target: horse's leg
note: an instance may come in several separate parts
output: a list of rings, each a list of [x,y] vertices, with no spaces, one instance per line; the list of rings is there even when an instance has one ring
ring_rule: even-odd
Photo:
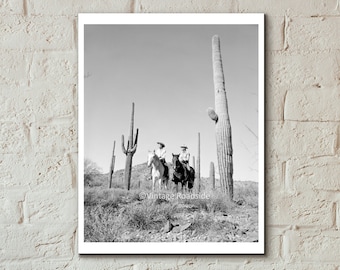
[[[156,190],[155,189],[155,184],[156,180],[154,176],[152,178],[153,183],[152,184],[152,191]]]
[[[164,182],[165,190],[168,190],[168,178],[166,178]]]
[[[165,190],[166,190],[166,179],[164,177],[164,175],[161,181],[161,188]]]

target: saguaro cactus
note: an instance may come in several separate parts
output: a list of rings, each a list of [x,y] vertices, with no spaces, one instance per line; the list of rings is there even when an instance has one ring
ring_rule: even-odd
[[[122,135],[122,150],[125,155],[126,155],[125,176],[124,175],[125,185],[126,189],[130,190],[131,182],[132,161],[133,155],[135,154],[137,147],[138,133],[138,129],[136,130],[135,139],[134,136],[133,132],[134,126],[134,103],[132,103],[132,111],[130,127],[130,133],[127,144],[127,146],[125,149],[124,142],[124,135]]]
[[[197,192],[199,193],[201,188],[201,184],[200,171],[200,133],[198,133],[198,148],[196,164],[196,172],[197,188]]]
[[[214,191],[216,187],[215,184],[215,171],[214,164],[212,161],[210,164],[210,171],[209,175],[210,183],[212,184],[212,188]]]
[[[112,186],[112,179],[114,171],[115,161],[115,156],[114,151],[115,153],[115,147],[116,141],[114,141],[113,148],[112,158],[109,172],[109,188],[113,187]]]
[[[221,181],[222,191],[228,194],[230,200],[233,200],[233,161],[232,157],[233,153],[232,144],[232,138],[230,120],[228,110],[228,105],[224,79],[222,60],[220,48],[220,42],[219,38],[216,34],[212,39],[213,76],[214,80],[215,104],[215,110],[211,108],[208,109],[208,115],[215,123],[215,127],[217,151],[218,165]]]

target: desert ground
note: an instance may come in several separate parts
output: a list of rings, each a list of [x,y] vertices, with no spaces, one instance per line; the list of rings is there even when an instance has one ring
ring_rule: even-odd
[[[220,189],[219,181],[217,178],[214,190],[210,179],[201,177],[201,188],[199,194],[194,186],[192,193],[184,192],[176,193],[175,185],[171,181],[168,190],[161,190],[151,191],[150,169],[144,163],[133,167],[131,183],[132,187],[129,191],[124,188],[123,178],[124,170],[114,172],[112,188],[109,188],[108,174],[95,174],[85,183],[84,206],[85,242],[92,242],[258,242],[258,183],[250,181],[234,181],[234,198],[231,202]]]

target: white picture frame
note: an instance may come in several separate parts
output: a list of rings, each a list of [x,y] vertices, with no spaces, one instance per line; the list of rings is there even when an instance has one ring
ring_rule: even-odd
[[[264,196],[265,175],[264,132],[264,110],[265,106],[264,99],[264,14],[227,14],[223,13],[205,14],[107,14],[100,13],[94,14],[84,14],[78,14],[78,56],[79,82],[78,86],[79,128],[78,134],[79,138],[78,179],[78,254],[85,254],[265,254],[265,219]],[[256,57],[257,61],[256,79],[257,83],[254,87],[257,100],[257,111],[248,112],[257,114],[257,148],[255,152],[257,161],[258,205],[258,237],[256,242],[139,242],[88,242],[84,237],[85,232],[84,215],[84,167],[86,137],[85,126],[87,114],[86,115],[85,101],[86,97],[84,93],[88,77],[94,76],[92,71],[86,70],[87,52],[85,46],[87,39],[85,28],[94,25],[100,27],[113,27],[141,26],[145,27],[157,25],[160,29],[164,26],[199,26],[212,27],[216,26],[223,27],[236,26],[240,28],[252,25],[256,27],[257,45]],[[223,33],[218,33],[221,38],[221,43],[238,42],[234,40],[226,40]],[[126,122],[126,129],[118,131],[122,134],[126,134],[128,126]],[[236,63],[228,63],[227,59],[223,59],[223,66]],[[125,114],[130,115],[131,108],[127,106]],[[113,37],[121,40],[126,38],[122,35]],[[98,132],[105,133],[105,124],[102,123],[103,129]],[[213,89],[207,89],[213,98]],[[120,144],[120,136],[117,140],[117,149]],[[195,73],[195,63],[190,71]],[[225,48],[221,45],[222,57]],[[112,152],[112,143],[107,151]],[[211,56],[211,49],[205,53]],[[213,140],[210,147],[216,147]],[[226,79],[226,89],[230,88]],[[128,115],[127,119],[121,120],[125,122],[130,120]],[[206,69],[212,71],[212,65]],[[110,154],[107,158],[109,163],[111,158]],[[133,48],[133,44],[129,44],[129,48]],[[140,105],[139,110],[145,110]],[[158,39],[156,32],[154,39]],[[244,110],[248,109],[244,103]],[[135,51],[141,48],[136,46]],[[211,39],[207,41],[211,45]],[[213,79],[211,74],[211,85]],[[213,124],[210,129],[214,129]],[[183,143],[179,140],[178,144]],[[170,79],[167,83],[171,83]],[[138,128],[137,118],[136,124]]]

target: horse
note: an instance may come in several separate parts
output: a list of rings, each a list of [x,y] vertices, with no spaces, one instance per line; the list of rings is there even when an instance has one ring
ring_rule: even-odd
[[[181,183],[182,192],[183,192],[183,188],[190,191],[192,190],[195,178],[195,172],[194,170],[191,166],[189,171],[187,165],[182,163],[179,159],[179,155],[172,154],[173,158],[172,157],[173,173],[173,177],[172,181],[175,182],[176,186],[176,192],[178,192],[178,183]]]
[[[164,185],[165,189],[168,189],[168,183],[169,177],[167,176],[165,176],[165,170],[168,168],[165,168],[165,165],[163,165],[159,158],[155,153],[154,151],[148,153],[148,161],[147,163],[148,167],[152,166],[152,182],[153,180],[152,188],[153,192],[155,189],[155,185],[158,180],[159,191],[162,187],[162,183]]]

